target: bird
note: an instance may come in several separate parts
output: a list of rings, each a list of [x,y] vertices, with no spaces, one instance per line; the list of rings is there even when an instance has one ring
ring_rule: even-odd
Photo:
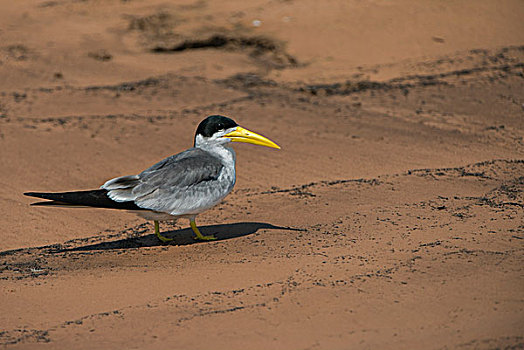
[[[154,223],[155,234],[162,243],[173,241],[160,233],[159,221],[176,220],[182,218],[188,219],[191,229],[196,235],[195,239],[205,241],[217,239],[212,235],[203,236],[196,224],[196,216],[220,203],[232,190],[236,181],[236,155],[231,142],[240,142],[280,149],[277,144],[265,137],[240,126],[231,118],[221,115],[210,115],[200,122],[196,130],[193,147],[174,155],[167,157],[136,175],[121,176],[109,180],[96,190],[65,192],[27,192],[23,195],[48,200],[31,204],[43,206],[108,208],[128,211]]]

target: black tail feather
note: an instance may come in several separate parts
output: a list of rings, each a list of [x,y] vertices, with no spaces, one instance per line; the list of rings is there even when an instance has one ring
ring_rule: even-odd
[[[143,209],[136,205],[133,201],[119,202],[114,201],[107,196],[107,190],[103,189],[96,190],[54,193],[28,192],[23,194],[27,196],[51,200],[53,202],[41,202],[33,203],[32,205],[44,205],[58,206],[62,205],[77,206],[84,206],[102,208],[133,210],[138,210]]]

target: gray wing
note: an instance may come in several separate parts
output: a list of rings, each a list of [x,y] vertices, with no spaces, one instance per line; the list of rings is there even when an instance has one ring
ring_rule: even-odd
[[[101,187],[108,190],[108,196],[112,199],[119,202],[128,201],[134,201],[136,205],[142,208],[178,215],[193,213],[197,208],[201,208],[205,199],[214,198],[213,189],[220,190],[220,186],[206,186],[211,182],[217,182],[223,167],[221,161],[209,153],[198,148],[192,148],[179,154],[166,158],[137,175],[125,176],[110,180]]]

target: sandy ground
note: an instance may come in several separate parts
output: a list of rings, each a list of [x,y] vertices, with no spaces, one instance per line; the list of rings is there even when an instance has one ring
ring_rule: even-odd
[[[524,348],[524,20],[523,1],[365,1],[361,0],[299,1],[91,1],[0,1],[0,6],[0,257],[0,343],[4,348],[277,349],[509,349]],[[30,207],[24,191],[59,191],[96,188],[112,177],[137,173],[161,159],[191,146],[196,125],[208,114],[228,114],[243,126],[266,135],[282,146],[280,151],[249,145],[237,145],[237,187],[224,203],[198,217],[204,233],[216,233],[218,241],[196,243],[185,222],[161,225],[174,242],[163,246],[152,233],[152,225],[124,211]]]

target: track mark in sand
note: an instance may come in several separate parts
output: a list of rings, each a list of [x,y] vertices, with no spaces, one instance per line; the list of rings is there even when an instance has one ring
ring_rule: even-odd
[[[141,36],[140,45],[147,48],[151,53],[178,53],[195,50],[209,49],[245,52],[258,64],[271,69],[281,69],[291,67],[299,66],[297,59],[287,52],[283,43],[269,37],[263,36],[245,35],[246,30],[242,30],[243,34],[236,30],[230,30],[222,28],[204,28],[192,29],[190,33],[179,27],[187,21],[182,14],[187,7],[174,13],[165,10],[141,17],[128,16],[128,32],[139,32]]]
[[[297,289],[302,284],[296,281],[302,270],[296,270],[294,274],[282,280],[253,285],[249,285],[239,289],[206,292],[189,295],[174,295],[165,297],[160,300],[153,300],[136,305],[130,305],[119,309],[106,312],[101,312],[66,321],[46,329],[16,329],[0,332],[0,344],[7,345],[21,343],[50,342],[54,333],[64,331],[72,331],[68,328],[74,327],[76,329],[87,328],[92,329],[94,323],[106,321],[111,318],[111,322],[125,321],[127,315],[135,312],[146,312],[151,309],[166,308],[170,311],[169,324],[164,324],[164,327],[173,326],[182,326],[185,322],[189,322],[199,318],[261,308],[271,310],[272,306]],[[259,301],[254,303],[249,300],[254,297]],[[257,296],[263,294],[262,298]]]
[[[152,89],[161,89],[166,90],[176,86],[191,84],[211,84],[208,80],[202,77],[188,77],[176,75],[170,73],[164,75],[154,76],[139,80],[133,81],[125,81],[117,84],[99,85],[77,86],[64,86],[32,88],[25,88],[23,92],[11,91],[6,91],[0,92],[1,96],[11,95],[14,100],[18,102],[24,101],[27,97],[27,93],[45,93],[49,94],[58,92],[67,91],[96,92],[104,92],[129,93],[133,92],[143,94]]]
[[[245,96],[212,103],[204,105],[200,105],[192,108],[184,108],[179,111],[170,110],[166,111],[160,111],[157,113],[144,115],[142,114],[118,114],[96,115],[75,115],[56,117],[34,118],[10,118],[6,115],[3,121],[7,123],[15,122],[24,123],[32,128],[46,129],[51,126],[56,127],[74,127],[84,129],[90,129],[93,127],[85,123],[93,121],[101,121],[105,123],[113,121],[127,120],[136,121],[140,121],[145,120],[149,123],[177,120],[185,116],[192,115],[201,117],[203,113],[230,106],[246,101],[251,100],[253,96]]]
[[[410,175],[431,177],[435,179],[445,176],[452,177],[477,177],[487,179],[492,179],[517,172],[524,168],[524,160],[520,159],[494,159],[480,162],[460,167],[437,168],[431,169],[428,168],[408,170],[404,173],[380,176],[376,178],[367,179],[363,178],[357,179],[324,180],[310,183],[285,189],[274,187],[269,190],[256,193],[247,193],[246,196],[251,196],[263,194],[288,193],[291,195],[298,195],[315,196],[310,192],[304,192],[306,189],[314,187],[327,187],[344,184],[365,184],[371,186],[375,186],[383,184],[388,180]],[[520,176],[517,183],[522,181]],[[512,192],[519,192],[515,188]]]
[[[280,85],[273,80],[269,79],[265,79],[259,75],[255,73],[239,73],[224,79],[219,79],[215,80],[216,83],[225,85],[225,86],[237,89],[247,89],[257,87],[277,87]]]
[[[500,337],[476,339],[456,345],[456,349],[516,349],[520,349],[524,348],[524,336],[503,336]],[[440,350],[446,350],[450,348],[446,346],[439,349]]]
[[[65,329],[71,326],[81,326],[86,320],[95,320],[111,316],[122,317],[121,311],[117,310],[109,312],[105,312],[84,316],[74,320],[66,321],[60,324],[44,330],[40,329],[14,329],[0,332],[0,345],[12,345],[22,343],[42,343],[40,342],[48,343],[52,341],[52,333],[60,329]]]
[[[49,331],[44,330],[30,329],[25,328],[23,329],[16,329],[5,331],[0,331],[0,345],[12,345],[17,344],[23,342],[35,342],[37,343],[42,342],[47,343],[51,341],[49,335]]]
[[[187,39],[180,43],[171,47],[159,46],[154,47],[151,51],[157,53],[173,53],[207,48],[244,51],[249,50],[249,56],[273,68],[282,69],[288,67],[294,67],[299,65],[297,59],[285,51],[282,44],[277,43],[275,40],[265,37],[259,36],[239,36],[232,34],[214,34],[200,39]]]
[[[490,191],[483,196],[480,200],[490,206],[500,208],[506,206],[516,206],[524,209],[524,176],[522,176],[506,182]]]
[[[475,163],[459,167],[438,168],[432,169],[414,169],[406,171],[408,175],[423,176],[429,176],[435,178],[442,176],[459,177],[474,177],[488,179],[506,178],[506,174],[512,178],[513,174],[517,173],[524,165],[524,159],[494,159]]]
[[[204,294],[184,295],[174,295],[166,298],[156,306],[164,305],[170,308],[181,310],[177,314],[183,313],[186,309],[199,310],[174,320],[176,325],[179,326],[186,322],[203,317],[245,310],[250,310],[258,308],[270,309],[290,294],[298,290],[304,283],[303,277],[307,276],[302,269],[297,269],[294,273],[285,279],[252,285],[245,286],[239,289],[220,291],[212,291]]]
[[[308,85],[304,87],[299,87],[296,91],[303,92],[307,92],[313,95],[323,94],[328,96],[333,95],[349,95],[355,93],[364,92],[370,90],[378,91],[397,90],[404,90],[407,95],[407,89],[421,86],[450,85],[452,83],[443,79],[448,78],[457,78],[465,76],[471,76],[479,73],[492,72],[504,72],[509,74],[520,75],[524,67],[524,63],[516,63],[510,65],[506,64],[494,67],[480,67],[453,71],[435,74],[406,76],[391,79],[385,82],[381,82],[365,80],[357,81],[347,81],[343,83]]]
[[[196,114],[200,116],[207,111],[216,111],[253,98],[251,94],[224,88],[215,82],[199,77],[186,77],[169,74],[158,76],[153,76],[140,80],[123,82],[115,84],[82,86],[58,86],[47,88],[26,88],[22,90],[0,92],[0,123],[23,123],[52,122],[56,121],[66,124],[70,119],[81,118],[85,119],[83,125],[87,128],[92,127],[88,122],[90,118],[100,117],[157,120],[181,117]],[[58,110],[57,106],[69,100],[73,100],[77,104],[85,107],[67,106]],[[107,105],[111,107],[101,109],[98,105]],[[200,91],[196,96],[192,91]]]
[[[265,191],[257,193],[248,193],[247,196],[250,196],[262,194],[288,193],[292,195],[316,197],[313,193],[305,191],[307,189],[311,187],[321,187],[328,186],[326,187],[342,184],[347,184],[351,183],[360,184],[366,184],[372,186],[381,184],[381,182],[378,178],[372,179],[366,179],[362,178],[360,179],[355,179],[335,180],[329,181],[327,180],[315,182],[298,186],[288,189],[281,189],[274,187],[270,190]]]
[[[372,91],[402,90],[406,96],[411,88],[441,85],[452,85],[458,82],[465,82],[465,79],[487,79],[491,81],[503,78],[508,75],[524,77],[524,65],[522,61],[524,50],[524,46],[511,46],[496,50],[475,50],[459,53],[457,57],[442,57],[426,62],[420,62],[408,65],[413,66],[410,70],[436,71],[435,73],[419,74],[407,74],[384,81],[362,80],[358,78],[365,72],[378,71],[388,67],[388,65],[364,68],[361,73],[355,74],[355,79],[329,84],[313,84],[294,88],[299,92],[306,92],[313,95],[329,96],[336,95],[348,95],[361,92]],[[446,70],[447,65],[457,63],[465,68]],[[396,65],[401,66],[398,62]]]
[[[24,61],[32,59],[38,56],[33,50],[22,44],[13,44],[4,47],[0,47],[0,53],[2,50],[4,54],[2,58],[8,60],[20,61]],[[3,63],[0,59],[0,64]]]

